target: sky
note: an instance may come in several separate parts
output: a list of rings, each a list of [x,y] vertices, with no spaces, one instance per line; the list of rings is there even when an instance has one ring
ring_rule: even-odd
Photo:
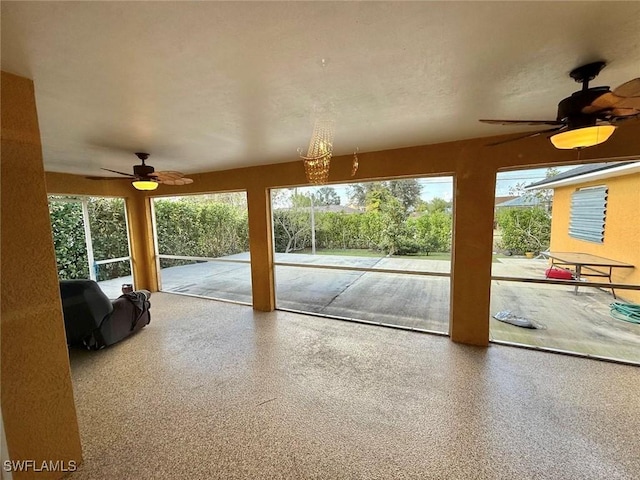
[[[545,179],[547,168],[537,168],[535,169],[520,170],[505,172],[500,172],[497,174],[496,185],[496,196],[505,196],[509,195],[509,189],[513,187],[517,184],[523,182],[527,185]],[[572,165],[568,166],[553,167],[560,173],[577,167],[580,165]]]
[[[496,187],[496,196],[508,196],[510,188],[514,187],[519,183],[525,182],[527,185],[545,178],[547,168],[537,168],[535,169],[520,170],[505,172],[499,172],[497,176]],[[437,197],[449,201],[453,199],[453,178],[449,176],[442,177],[432,177],[418,178],[418,182],[422,185],[422,189],[421,198],[425,201],[429,201]],[[327,185],[335,189],[341,200],[342,205],[348,204],[349,198],[348,189],[348,185]],[[555,167],[561,172],[577,167],[577,165]],[[301,193],[305,193],[309,190],[313,190],[320,187],[305,187],[297,189]]]

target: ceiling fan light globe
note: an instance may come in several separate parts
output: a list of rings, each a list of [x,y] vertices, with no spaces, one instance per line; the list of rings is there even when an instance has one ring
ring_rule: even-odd
[[[132,185],[138,190],[148,191],[157,189],[158,187],[158,183],[154,181],[148,180],[137,180],[132,182]]]
[[[575,149],[591,147],[605,142],[609,139],[617,127],[613,125],[598,125],[574,129],[555,134],[549,139],[556,149]]]

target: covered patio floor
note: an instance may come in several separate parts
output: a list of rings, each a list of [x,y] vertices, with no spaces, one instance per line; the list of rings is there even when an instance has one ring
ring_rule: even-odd
[[[358,257],[331,255],[276,254],[276,263],[298,264],[302,266],[276,265],[275,270],[277,308],[420,330],[448,333],[450,283],[449,278],[450,262],[443,260],[377,257]],[[507,310],[534,323],[538,329],[525,329],[490,318],[490,339],[495,340],[640,363],[640,326],[612,318],[609,313],[609,306],[613,299],[610,291],[584,286],[576,296],[572,286],[523,283],[508,281],[493,281],[491,297],[491,315]],[[161,269],[162,291],[251,304],[251,287],[250,264],[224,261],[211,261]],[[492,275],[525,278],[543,278],[547,260],[507,257],[494,259]],[[420,272],[434,272],[443,276],[427,276],[398,273],[384,273],[309,267],[322,267],[371,268]],[[130,276],[100,283],[110,296],[116,296],[121,284],[130,282]],[[220,260],[249,261],[248,252],[227,257]],[[624,298],[624,291],[617,291],[618,295]]]

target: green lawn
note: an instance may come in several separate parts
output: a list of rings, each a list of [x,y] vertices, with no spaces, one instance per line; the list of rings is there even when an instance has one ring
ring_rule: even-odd
[[[318,249],[316,252],[317,255],[331,255],[344,256],[367,257],[374,257],[378,258],[386,256],[381,252],[365,249]],[[312,249],[308,248],[298,252],[304,254],[311,254],[311,250]]]
[[[446,252],[435,252],[428,255],[422,254],[396,255],[391,256],[394,258],[407,258],[415,259],[438,260],[451,260],[451,254]]]
[[[316,252],[317,255],[334,255],[343,256],[366,257],[374,257],[378,258],[386,256],[384,253],[366,249],[318,249]],[[416,259],[439,260],[450,260],[451,256],[450,253],[432,253],[428,255],[393,255],[392,258],[409,258]],[[311,249],[307,248],[298,253],[307,254],[311,254]]]
[[[316,252],[317,255],[333,255],[342,256],[365,257],[372,257],[379,258],[387,256],[381,252],[365,249],[318,249]],[[393,255],[392,258],[402,258],[424,260],[451,260],[451,254],[446,252],[435,252],[428,255],[420,254],[402,255]],[[498,258],[503,258],[506,256],[499,254],[494,254],[492,261],[496,263]],[[311,254],[311,249],[308,248],[298,252],[304,254]]]

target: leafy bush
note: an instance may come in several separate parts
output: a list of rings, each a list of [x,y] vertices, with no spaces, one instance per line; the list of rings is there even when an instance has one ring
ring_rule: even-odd
[[[316,238],[317,244],[320,248],[335,249],[368,248],[367,242],[363,241],[361,232],[362,220],[358,214],[350,214],[331,212],[324,212],[320,214],[316,214]]]
[[[416,241],[412,239],[405,237],[401,237],[398,242],[397,249],[395,253],[397,255],[407,255],[416,254],[421,251],[421,245]]]
[[[498,213],[498,227],[501,231],[502,237],[499,246],[504,249],[512,253],[519,254],[527,252],[532,252],[536,253],[548,249],[550,243],[551,223],[551,216],[541,207],[533,208],[518,208],[506,209]]]
[[[402,255],[424,252],[448,252],[451,248],[451,215],[440,210],[425,212],[418,219],[406,218],[406,210],[398,199],[385,194],[376,207],[364,213],[348,214],[340,212],[315,212],[316,244],[317,249],[367,249]],[[170,199],[158,199],[154,201],[159,252],[163,254],[188,256],[217,257],[248,251],[249,237],[246,205],[231,198],[215,196],[201,197]],[[62,202],[51,199],[50,212],[59,274],[62,279],[89,278],[89,272],[82,214],[81,202]],[[124,199],[90,198],[88,205],[95,260],[129,256]],[[311,220],[309,207],[301,206],[288,209],[273,209],[274,245],[276,252],[292,252],[311,247]],[[98,280],[130,275],[129,261],[97,266]],[[193,261],[171,259],[160,262],[162,267],[189,264]]]
[[[451,233],[452,223],[451,214],[442,211],[426,212],[419,218],[405,218],[405,212],[398,200],[391,198],[392,200],[380,203],[380,208],[362,213],[353,214],[330,212],[314,212],[316,235],[316,249],[363,249],[383,251],[389,254],[403,255],[424,252],[449,252],[451,248]],[[309,208],[274,209],[274,244],[276,252],[291,252],[303,250],[311,247],[311,221]]]
[[[417,240],[420,246],[421,251],[426,253],[437,252],[451,252],[452,226],[452,215],[440,210],[436,210],[431,213],[426,213],[416,219],[415,224]]]
[[[89,271],[82,212],[82,205],[77,202],[71,202],[49,201],[49,210],[59,278],[64,280],[89,278]]]
[[[81,200],[62,199],[53,196],[48,203],[58,270],[59,279],[81,279],[90,278]],[[129,250],[125,214],[124,200],[119,198],[88,198],[87,203],[94,261],[129,256]],[[124,261],[96,266],[96,277],[99,281],[131,274],[129,261]]]
[[[94,257],[95,261],[129,256],[129,249],[124,199],[119,198],[89,198],[88,203],[89,220]],[[96,266],[96,279],[100,281],[130,275],[131,271],[129,261],[123,261]]]
[[[400,201],[394,197],[389,197],[380,202],[380,207],[382,227],[380,248],[391,255],[396,254],[402,244],[407,242],[408,233],[406,228],[405,219],[405,211]]]
[[[160,199],[154,202],[159,253],[172,255],[212,257],[218,257],[247,251],[249,247],[248,234],[248,222],[246,209],[232,204],[217,202],[213,200],[204,202],[187,199],[174,200]]]
[[[362,214],[355,214],[352,216],[357,216],[360,223],[359,226],[359,233],[358,237],[360,246],[355,248],[379,249],[382,242],[383,220],[381,215],[377,212],[367,212]]]
[[[383,242],[384,221],[382,213],[375,211],[365,213],[349,214],[338,212],[314,212],[314,217],[316,233],[316,248],[321,249],[381,249]],[[310,210],[306,208],[292,208],[290,209],[276,209],[273,213],[274,243],[275,251],[285,253],[302,250],[311,247],[311,227]]]

